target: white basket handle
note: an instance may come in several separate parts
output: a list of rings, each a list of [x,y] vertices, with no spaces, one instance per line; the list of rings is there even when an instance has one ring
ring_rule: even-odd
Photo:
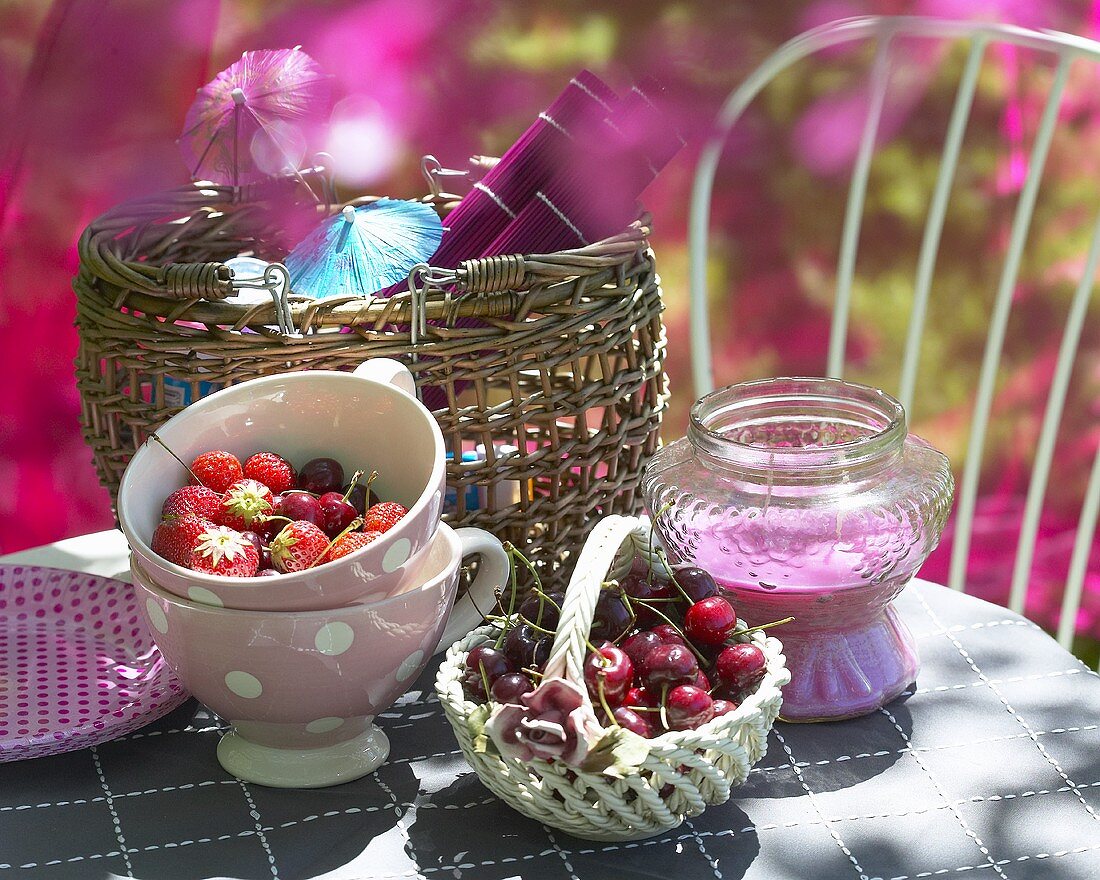
[[[578,558],[565,595],[555,638],[545,669],[545,677],[563,677],[583,687],[583,665],[588,652],[587,639],[602,586],[616,562],[625,542],[631,542],[631,557],[637,548],[649,546],[650,527],[647,520],[636,517],[613,515],[601,520],[589,535]]]

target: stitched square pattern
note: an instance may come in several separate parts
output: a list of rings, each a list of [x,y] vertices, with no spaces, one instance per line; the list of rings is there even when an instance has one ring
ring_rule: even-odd
[[[1085,806],[1100,810],[1100,681],[1077,664],[1048,637],[1006,611],[938,587],[907,589],[898,605],[918,634],[923,666],[915,689],[880,712],[838,723],[778,724],[768,739],[769,752],[727,802],[652,840],[609,844],[574,839],[515,813],[470,773],[432,690],[435,662],[395,706],[377,717],[393,744],[389,760],[374,773],[353,782],[313,791],[243,786],[220,768],[215,750],[223,723],[193,714],[91,750],[0,766],[0,879],[65,880],[116,875],[143,878],[233,877],[242,880],[305,880],[311,878],[394,880],[592,880],[667,877],[736,880],[974,877],[986,880],[1073,880],[1100,877],[1100,823]]]

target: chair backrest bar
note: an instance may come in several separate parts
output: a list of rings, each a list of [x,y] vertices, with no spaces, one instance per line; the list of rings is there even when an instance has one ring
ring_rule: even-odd
[[[956,589],[964,589],[985,443],[1010,312],[1037,199],[1072,62],[1078,58],[1100,61],[1100,43],[1071,35],[986,23],[906,17],[866,17],[830,23],[793,39],[774,52],[729,95],[719,115],[714,132],[701,153],[693,185],[689,235],[693,378],[697,396],[713,389],[706,276],[710,206],[715,175],[728,135],[755,98],[777,75],[808,56],[840,44],[875,40],[875,55],[871,66],[868,105],[850,184],[841,235],[826,373],[838,377],[843,373],[852,291],[870,168],[888,89],[892,48],[900,37],[969,41],[969,50],[961,73],[919,251],[910,318],[900,367],[899,396],[906,409],[911,409],[917,381],[921,344],[946,212],[984,58],[991,43],[1000,42],[1053,54],[1058,61],[1030,154],[1027,172],[1015,209],[1003,265],[990,316],[957,501],[954,542],[948,583]],[[1009,607],[1023,611],[1054,450],[1073,367],[1100,260],[1100,224],[1099,220],[1067,318],[1043,419],[1013,572]],[[1062,606],[1059,639],[1068,646],[1071,641],[1100,507],[1100,449],[1087,486]]]

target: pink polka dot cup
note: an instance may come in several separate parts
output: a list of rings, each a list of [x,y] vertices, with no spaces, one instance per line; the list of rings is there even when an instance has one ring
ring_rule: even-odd
[[[162,589],[179,597],[214,606],[246,610],[319,610],[389,596],[419,563],[440,522],[445,486],[445,454],[442,434],[430,412],[416,399],[412,374],[398,361],[380,358],[367,361],[354,372],[313,371],[289,373],[244,382],[203,398],[176,415],[156,432],[163,442],[186,462],[208,450],[226,450],[243,459],[257,451],[273,450],[299,465],[315,457],[334,457],[350,472],[357,468],[379,472],[374,488],[384,500],[396,501],[408,508],[408,514],[375,542],[341,559],[300,572],[267,578],[230,578],[193,571],[165,560],[149,547],[165,497],[188,480],[187,472],[158,444],[149,441],[137,450],[122,478],[117,503],[120,526],[141,565]]]
[[[130,560],[139,607],[164,658],[192,694],[232,725],[218,745],[218,759],[228,772],[248,781],[279,787],[320,787],[348,781],[374,771],[387,757],[390,743],[372,720],[413,683],[434,652],[448,646],[481,622],[479,608],[490,609],[509,572],[508,558],[498,540],[480,529],[453,529],[442,523],[402,592],[382,600],[324,611],[272,612],[217,608],[183,599],[158,587],[135,553]],[[453,605],[463,556],[479,553],[483,562],[469,592]]]

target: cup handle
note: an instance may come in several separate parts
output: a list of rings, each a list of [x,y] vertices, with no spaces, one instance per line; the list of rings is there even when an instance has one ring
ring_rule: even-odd
[[[415,397],[416,389],[413,375],[405,365],[399,361],[389,358],[373,358],[365,361],[353,371],[353,375],[391,385]]]
[[[509,581],[510,562],[501,542],[490,533],[481,529],[468,527],[454,530],[461,543],[461,554],[463,558],[476,554],[481,555],[481,566],[468,592],[455,603],[435,652],[440,653],[479,625],[483,619],[483,613],[488,613],[496,604],[495,591]]]

